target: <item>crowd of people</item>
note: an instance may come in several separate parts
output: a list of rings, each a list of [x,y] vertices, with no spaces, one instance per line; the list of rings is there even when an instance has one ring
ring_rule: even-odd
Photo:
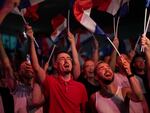
[[[149,113],[150,101],[150,52],[150,40],[144,35],[141,36],[140,44],[144,49],[144,51],[140,53],[133,52],[132,58],[125,54],[118,55],[114,48],[111,54],[107,59],[107,60],[100,58],[99,53],[100,46],[96,39],[94,39],[93,50],[92,57],[85,60],[83,65],[81,67],[80,57],[76,48],[74,35],[68,30],[68,40],[71,46],[71,54],[67,51],[62,51],[59,47],[56,52],[53,53],[53,61],[51,65],[52,69],[51,73],[46,72],[50,63],[46,63],[44,68],[40,65],[35,45],[35,39],[33,29],[29,24],[25,26],[29,42],[29,54],[32,59],[24,59],[17,70],[14,68],[10,58],[8,56],[3,45],[2,41],[0,39],[0,85],[0,113]],[[8,14],[16,7],[19,5],[20,0],[5,0],[5,2],[0,10],[0,25]],[[116,36],[113,40],[113,43],[118,49],[119,45],[119,41]]]

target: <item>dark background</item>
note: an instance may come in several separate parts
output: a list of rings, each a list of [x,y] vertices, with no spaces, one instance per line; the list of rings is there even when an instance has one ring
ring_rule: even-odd
[[[27,20],[31,26],[33,26],[34,31],[38,33],[43,33],[49,36],[52,31],[50,20],[55,16],[61,13],[65,16],[67,17],[67,11],[69,7],[69,1],[67,0],[48,0],[42,3],[41,2],[39,9],[37,10],[37,14],[38,12],[40,18],[38,20],[34,21],[31,19],[27,19]],[[133,37],[143,32],[143,28],[144,12],[144,7],[145,1],[143,0],[130,0],[129,12],[125,17],[121,18],[120,23],[119,30],[119,34],[122,38]],[[24,24],[21,17],[17,15],[13,14],[9,14],[3,23],[1,27],[1,31],[5,33],[12,34],[18,34],[18,33],[23,31],[24,25]],[[95,10],[97,9],[92,9],[91,17],[100,25],[105,32],[110,33],[108,32],[113,32],[112,27],[113,26],[112,21],[113,23],[112,15],[102,12]],[[82,27],[75,19],[72,13],[72,9],[71,8],[70,25],[71,23],[70,28],[73,30],[75,30]]]

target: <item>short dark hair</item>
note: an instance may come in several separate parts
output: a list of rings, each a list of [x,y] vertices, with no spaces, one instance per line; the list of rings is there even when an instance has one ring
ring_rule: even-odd
[[[56,50],[54,53],[54,57],[53,55],[54,59],[55,62],[56,60],[57,59],[59,54],[64,53],[69,54],[67,55],[71,55],[65,50],[58,49],[60,50]]]
[[[88,59],[85,60],[83,65],[82,68],[85,68],[85,63],[88,61],[93,61],[95,63],[93,59],[88,58]]]
[[[136,59],[140,57],[141,58],[145,59],[145,54],[142,53],[138,53],[133,56],[135,57],[133,57],[131,62],[130,65],[132,73],[136,74],[135,73],[135,67],[132,65],[135,63]]]

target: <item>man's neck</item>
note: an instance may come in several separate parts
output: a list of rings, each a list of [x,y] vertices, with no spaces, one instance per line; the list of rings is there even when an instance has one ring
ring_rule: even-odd
[[[65,81],[69,81],[71,78],[71,74],[66,74],[68,75],[61,75],[61,78]]]
[[[104,85],[104,86],[101,91],[102,91],[102,95],[108,97],[109,97],[115,94],[117,90],[117,86],[113,83],[115,82],[113,82],[108,85]]]

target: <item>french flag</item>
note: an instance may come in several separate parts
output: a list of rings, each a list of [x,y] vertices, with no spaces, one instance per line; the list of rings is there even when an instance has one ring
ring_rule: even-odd
[[[92,1],[90,0],[77,0],[76,2],[75,0],[74,7],[74,13],[75,17],[77,20],[78,21],[91,32],[99,35],[105,35],[104,31],[96,24],[90,16],[91,10],[91,9],[93,6]]]
[[[118,11],[122,3],[123,4],[125,3],[130,0],[76,0],[74,4],[74,13],[75,17],[77,20],[78,21],[85,27],[90,31],[93,33],[97,34],[98,35],[102,35],[106,36],[104,32],[94,21],[90,16],[91,10],[92,8],[96,8],[101,11],[104,11],[113,15],[115,15]]]
[[[53,42],[56,42],[57,41],[57,37],[59,37],[59,36],[62,32],[63,31],[67,28],[67,20],[63,15],[59,15],[55,17],[51,20],[51,26],[52,24],[53,31],[51,35],[51,38]]]
[[[12,12],[12,13],[17,14],[21,15],[20,14],[21,11],[21,13],[24,17],[31,18],[33,19],[31,20],[35,20],[34,21],[38,19],[39,19],[39,14],[38,16],[37,11],[39,7],[39,3],[40,3],[46,0],[21,0],[21,1],[18,7],[16,9],[15,7],[13,11]]]
[[[118,11],[120,8],[120,7],[129,2],[129,0],[92,0],[93,2],[93,8],[94,6],[97,10],[106,12],[114,16]]]

